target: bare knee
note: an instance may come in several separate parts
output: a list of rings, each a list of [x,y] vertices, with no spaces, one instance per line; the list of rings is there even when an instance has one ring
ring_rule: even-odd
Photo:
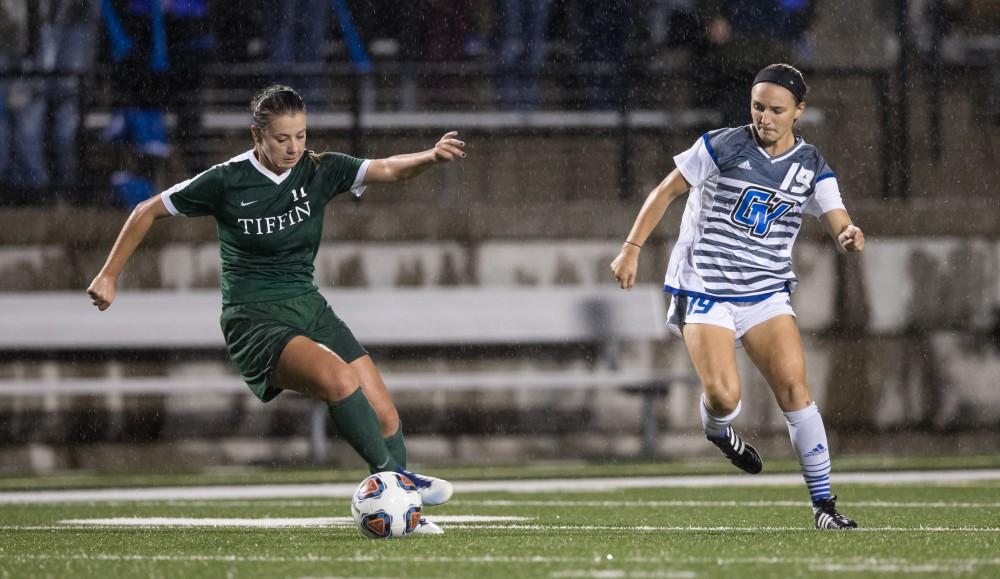
[[[720,381],[718,382],[707,382],[703,384],[705,393],[705,398],[707,407],[711,414],[715,416],[725,416],[730,414],[735,411],[738,406],[741,399],[741,387],[737,384],[730,384]]]
[[[777,403],[783,412],[789,412],[803,409],[812,403],[811,395],[808,388],[804,382],[793,381],[776,384],[771,386],[773,392]]]
[[[315,385],[315,395],[322,400],[329,402],[341,400],[349,396],[360,387],[360,380],[356,372],[347,365],[329,365],[321,372]]]
[[[391,405],[387,408],[375,409],[381,424],[381,433],[383,437],[388,437],[392,436],[398,432],[400,427],[400,421],[398,413],[395,407]]]

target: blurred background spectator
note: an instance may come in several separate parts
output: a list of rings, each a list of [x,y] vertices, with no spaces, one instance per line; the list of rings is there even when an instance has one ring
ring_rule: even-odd
[[[722,126],[738,126],[750,122],[746,83],[761,68],[760,63],[790,62],[799,63],[798,53],[807,42],[805,35],[812,21],[813,3],[809,0],[742,0],[738,2],[709,0],[697,4],[697,21],[704,32],[704,38],[693,43],[691,48],[692,80],[696,85],[695,106],[717,109],[722,113]]]
[[[546,37],[552,0],[498,0],[498,45],[496,61],[498,66],[497,97],[498,107],[502,110],[528,110],[536,108],[540,101],[539,87],[546,54]]]
[[[639,55],[644,44],[645,31],[637,19],[637,2],[609,3],[598,0],[576,0],[575,11],[579,20],[576,39],[576,58],[580,65],[592,70],[594,74],[582,76],[585,108],[608,109],[617,108],[625,97],[624,91],[636,80],[634,76],[636,63],[633,59]]]
[[[265,19],[265,40],[267,48],[267,60],[279,70],[290,70],[295,72],[279,76],[275,82],[295,85],[310,110],[318,110],[326,105],[326,88],[328,84],[322,75],[322,65],[326,62],[330,49],[331,26],[333,14],[331,0],[270,0]]]
[[[372,59],[381,65],[388,65],[393,72],[399,76],[399,84],[391,93],[383,96],[398,111],[415,111],[421,106],[421,81],[427,81],[426,68],[440,63],[460,63],[485,56],[488,46],[483,35],[484,20],[491,22],[495,16],[489,2],[472,3],[447,0],[418,0],[402,3],[385,0],[377,0],[367,3],[353,3],[359,34],[368,49]]]
[[[117,200],[130,207],[156,192],[161,161],[170,156],[172,149],[167,126],[169,112],[176,124],[174,132],[177,140],[183,143],[196,138],[200,129],[200,112],[196,107],[201,86],[203,64],[210,56],[214,40],[208,28],[206,0],[176,0],[166,3],[156,0],[101,0],[102,17],[108,40],[114,108],[110,122],[103,133],[104,140],[129,144],[132,156],[131,169],[116,171],[112,176],[112,189]],[[189,171],[197,170],[206,161],[193,157],[182,157],[182,162]]]
[[[0,44],[0,69],[5,75],[0,82],[0,183],[4,188],[4,194],[0,198],[6,203],[12,203],[19,194],[15,193],[15,183],[22,180],[21,176],[14,173],[24,173],[26,170],[14,165],[24,165],[20,158],[12,159],[12,140],[13,130],[22,133],[21,125],[24,121],[18,118],[13,118],[17,109],[24,106],[23,97],[19,97],[18,92],[24,92],[23,83],[16,74],[28,50],[28,4],[26,0],[1,0],[0,5],[0,32],[6,41]]]
[[[8,78],[0,84],[0,178],[10,189],[6,200],[16,203],[70,201],[77,187],[79,153],[77,134],[80,123],[79,105],[82,77],[93,69],[98,19],[96,0],[40,0],[36,2],[5,0],[0,20],[5,40],[0,67],[21,72],[20,78]]]
[[[238,122],[215,116],[241,109],[254,87],[277,80],[299,87],[313,111],[355,112],[486,111],[492,110],[615,111],[642,109],[699,113],[674,129],[748,123],[744,85],[763,62],[786,61],[809,69],[848,65],[860,58],[858,74],[870,79],[910,68],[894,57],[901,51],[896,19],[904,7],[910,46],[927,91],[928,146],[936,163],[942,156],[943,79],[957,66],[980,70],[982,89],[971,92],[973,122],[1000,121],[997,0],[921,0],[873,5],[870,12],[881,16],[865,34],[889,39],[887,53],[852,51],[828,39],[856,31],[840,22],[851,15],[828,16],[820,56],[813,33],[818,5],[812,0],[644,0],[613,4],[585,0],[497,0],[475,3],[435,0],[353,2],[348,0],[274,0],[245,6],[213,0],[1,0],[0,24],[10,40],[0,47],[0,108],[0,175],[6,202],[43,201],[46,195],[65,200],[73,189],[92,189],[116,172],[117,198],[141,198],[178,177],[204,169]],[[892,151],[909,119],[896,120],[910,91],[888,86],[879,97],[895,107],[884,124],[886,154],[908,155],[903,145]],[[109,141],[127,144],[105,156],[86,158],[83,185],[76,164],[83,150],[94,152],[95,128]],[[78,70],[91,85],[82,91],[77,79],[44,80],[35,74]],[[100,69],[94,67],[94,45],[108,44]],[[80,124],[79,102],[85,106],[84,147],[76,139]],[[620,156],[620,171],[629,166],[626,143]],[[91,190],[75,201],[100,202]],[[717,111],[722,118],[707,124],[708,111]],[[844,13],[839,7],[825,7],[826,15]]]

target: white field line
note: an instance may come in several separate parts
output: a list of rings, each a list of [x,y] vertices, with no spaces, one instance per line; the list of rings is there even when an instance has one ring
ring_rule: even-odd
[[[357,575],[346,576],[334,575],[324,575],[320,576],[306,576],[300,577],[297,579],[358,579]],[[366,575],[365,578],[368,579],[399,579],[399,576],[372,576]]]
[[[817,564],[809,564],[809,570],[830,573],[882,573],[915,574],[926,573],[938,576],[944,573],[952,575],[970,573],[976,571],[976,566],[965,562],[952,565],[947,565],[920,563],[886,564],[872,563],[848,564],[833,563]]]
[[[346,576],[336,575],[324,575],[320,576],[305,576],[299,577],[296,579],[358,579],[357,575]],[[371,576],[366,574],[364,579],[399,579],[399,576]],[[421,577],[418,574],[417,577]]]
[[[701,508],[712,507],[727,508],[738,507],[743,508],[764,507],[768,508],[781,507],[801,508],[809,505],[809,500],[797,501],[709,501],[687,500],[630,500],[613,501],[581,500],[577,501],[561,500],[487,500],[455,500],[448,503],[452,506],[500,507],[585,507],[628,508],[665,508],[676,507],[681,508],[692,507]],[[905,502],[883,501],[850,501],[850,507],[855,508],[958,508],[983,509],[1000,508],[1000,502]],[[246,503],[250,507],[256,503]]]
[[[589,570],[567,570],[550,573],[548,577],[557,578],[611,579],[692,579],[698,576],[697,572],[685,570],[670,570],[642,571],[614,569],[591,569]]]
[[[356,489],[356,483],[174,487],[0,492],[0,504],[31,503],[74,503],[78,502],[263,499],[286,498],[349,498]],[[759,475],[735,475],[551,479],[487,481],[456,481],[455,488],[457,493],[490,492],[533,493],[544,492],[599,492],[641,488],[695,488],[720,487],[798,486],[804,484],[801,475],[793,474]],[[910,471],[867,473],[833,473],[834,484],[898,485],[903,484],[951,484],[981,481],[1000,481],[1000,469],[985,470],[939,471]]]
[[[508,525],[486,524],[452,524],[443,526],[447,528],[496,529],[536,530],[544,532],[566,530],[632,532],[671,532],[676,533],[699,532],[746,533],[811,532],[810,528],[803,526],[774,526],[746,527],[718,526],[662,526],[640,525],[631,526],[617,525],[554,525],[526,524]],[[1000,527],[873,527],[853,529],[844,533],[876,532],[923,533],[1000,533]]]
[[[169,517],[126,517],[120,518],[73,519],[59,521],[62,525],[83,526],[122,527],[250,527],[255,528],[312,527],[351,526],[355,524],[352,517],[277,518],[191,518]],[[466,524],[533,521],[535,517],[505,516],[441,515],[430,519],[437,523]]]
[[[893,573],[910,574],[931,573],[936,575],[945,574],[953,575],[969,573],[975,571],[975,567],[967,564],[955,565],[920,564],[877,564],[863,563],[847,565],[834,564],[816,565],[809,565],[809,570],[830,573]],[[582,569],[580,570],[566,570],[550,573],[549,577],[561,579],[567,578],[600,579],[689,579],[699,576],[696,572],[690,571],[659,570],[655,571],[641,571],[618,569]]]

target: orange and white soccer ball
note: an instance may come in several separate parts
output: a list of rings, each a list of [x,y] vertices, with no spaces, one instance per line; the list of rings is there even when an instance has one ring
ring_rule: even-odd
[[[422,501],[415,485],[408,477],[394,472],[381,472],[369,476],[362,481],[352,497],[352,515],[362,535],[371,538],[402,538],[410,535],[419,525],[422,514]]]

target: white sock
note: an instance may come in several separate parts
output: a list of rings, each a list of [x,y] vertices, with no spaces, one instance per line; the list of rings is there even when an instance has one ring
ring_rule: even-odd
[[[708,409],[704,393],[702,393],[700,403],[700,413],[705,434],[710,438],[718,438],[723,436],[732,422],[739,414],[741,410],[742,402],[738,402],[736,409],[731,413],[722,417],[717,417],[711,414]]]
[[[822,418],[814,402],[800,410],[784,413],[793,447],[799,456],[802,473],[814,503],[819,500],[831,497],[830,481],[831,462],[827,438]]]

